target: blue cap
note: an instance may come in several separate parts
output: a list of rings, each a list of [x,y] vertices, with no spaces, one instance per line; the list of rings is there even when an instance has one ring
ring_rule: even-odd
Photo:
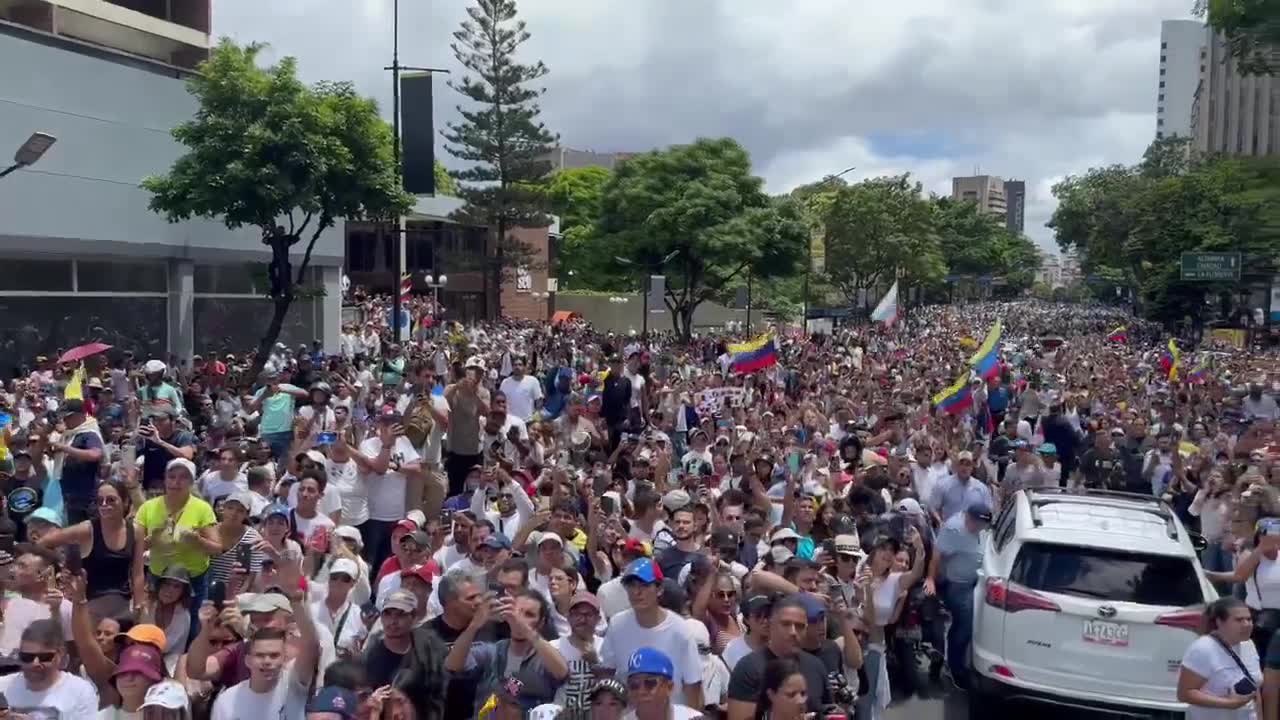
[[[324,687],[307,704],[306,713],[336,713],[346,720],[355,718],[359,700],[353,692],[339,687]]]
[[[1058,451],[1055,444],[1046,442],[1038,447],[1037,452],[1042,455],[1057,455]]]
[[[971,517],[984,522],[991,522],[993,518],[992,509],[988,504],[982,501],[975,501],[968,506],[966,511]]]
[[[265,520],[277,515],[282,516],[287,519],[291,516],[291,509],[288,505],[281,503],[273,503],[265,508],[260,517]]]
[[[1029,443],[1023,440],[1019,439],[1011,443],[1012,448],[1017,449],[1025,449],[1029,447]]]
[[[806,611],[808,622],[817,622],[823,619],[826,614],[826,606],[812,593],[804,592],[799,594],[799,600]]]
[[[54,525],[59,528],[65,527],[61,514],[56,510],[46,506],[42,506],[29,514],[26,521],[36,520],[43,521]]]
[[[660,583],[664,579],[661,569],[652,559],[646,558],[640,558],[631,562],[624,571],[621,578],[624,582],[629,578],[634,578],[648,584]]]
[[[481,546],[496,550],[511,550],[512,546],[510,541],[506,536],[499,533],[494,533],[487,536]]]
[[[666,654],[652,647],[641,647],[632,654],[628,662],[627,675],[643,674],[660,676],[670,679],[675,675],[672,661]]]

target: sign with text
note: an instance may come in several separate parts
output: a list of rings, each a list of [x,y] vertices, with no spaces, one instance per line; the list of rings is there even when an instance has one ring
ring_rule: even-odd
[[[1237,253],[1213,253],[1189,252],[1181,254],[1181,279],[1195,281],[1231,281],[1240,279],[1241,265],[1241,255]]]
[[[736,407],[742,404],[746,389],[739,387],[721,387],[704,390],[696,394],[696,408],[699,415],[710,415],[721,412],[727,407]]]

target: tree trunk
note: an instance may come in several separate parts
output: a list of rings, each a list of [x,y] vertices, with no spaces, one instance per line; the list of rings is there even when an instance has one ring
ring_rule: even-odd
[[[690,303],[679,308],[679,312],[675,314],[679,326],[677,330],[680,338],[686,343],[690,342],[692,332],[693,316],[697,306],[696,304]]]
[[[294,298],[292,271],[289,250],[292,244],[292,236],[274,236],[267,240],[272,249],[272,259],[269,263],[268,274],[271,280],[270,296],[273,304],[273,315],[267,329],[259,343],[258,350],[251,369],[250,382],[255,384],[260,375],[272,349],[278,339],[282,329],[284,320]],[[310,246],[307,255],[309,260]]]
[[[491,319],[498,320],[502,318],[502,284],[503,280],[506,234],[506,226],[505,221],[499,220],[497,229],[494,267],[492,275],[492,294]]]
[[[259,344],[257,353],[250,374],[250,381],[255,384],[273,347],[277,341],[281,332],[283,324],[293,300],[292,292],[272,299],[273,305],[273,314],[270,323]]]

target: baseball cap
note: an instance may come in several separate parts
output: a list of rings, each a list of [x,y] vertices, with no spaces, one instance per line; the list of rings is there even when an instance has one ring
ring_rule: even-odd
[[[896,510],[901,513],[916,516],[924,516],[924,511],[918,500],[911,498],[904,498],[896,504]]]
[[[128,632],[116,635],[116,642],[127,641],[133,643],[150,645],[162,651],[167,646],[165,631],[153,624],[139,624],[133,626]]]
[[[125,673],[137,673],[142,675],[152,682],[158,682],[164,679],[163,671],[164,661],[161,650],[149,644],[133,644],[123,649],[120,654],[116,668],[112,675],[113,678]]]
[[[557,533],[548,531],[539,534],[535,545],[540,547],[543,543],[552,542],[558,546],[563,548],[564,544],[563,540]]]
[[[770,595],[756,594],[745,598],[741,604],[742,613],[744,617],[749,617],[763,613],[768,613],[772,607],[773,599]]]
[[[354,717],[359,703],[356,694],[344,688],[331,686],[322,688],[307,704],[306,713],[332,713],[337,714],[345,720],[349,720]]]
[[[634,652],[629,659],[627,671],[628,675],[641,674],[655,675],[671,679],[675,675],[672,661],[666,654],[652,647],[641,647]]]
[[[85,406],[83,400],[77,399],[69,399],[63,401],[58,410],[59,415],[66,415],[85,412]]]
[[[412,593],[406,590],[400,590],[396,590],[389,594],[383,604],[382,610],[394,609],[409,613],[415,613],[418,605],[416,596]]]
[[[627,703],[628,693],[626,686],[616,679],[610,678],[598,680],[592,687],[589,696],[593,701],[600,692],[607,692],[614,695],[624,705]]]
[[[809,622],[816,622],[824,618],[826,614],[826,606],[814,595],[807,592],[801,592],[798,597],[800,604],[804,607]]]
[[[836,555],[863,555],[858,536],[853,534],[844,534],[838,535],[834,538],[834,547]]]
[[[434,575],[430,568],[427,564],[419,564],[406,569],[402,570],[400,574],[402,578],[413,576],[422,580],[428,584],[432,584]]]
[[[296,458],[297,460],[306,459],[323,466],[327,461],[327,457],[318,450],[313,449],[299,454]]]
[[[28,514],[27,519],[28,523],[33,520],[42,521],[54,525],[59,528],[63,528],[63,521],[60,513],[52,508],[43,506]]]
[[[512,548],[510,541],[505,535],[499,534],[489,534],[482,543],[482,546],[495,550],[511,550]]]
[[[972,462],[974,460],[974,456],[972,452],[967,450],[958,452],[955,460],[960,461],[968,461]]]
[[[166,472],[176,467],[179,467],[187,471],[188,474],[193,480],[196,476],[196,469],[194,463],[184,458],[172,458],[166,465]]]
[[[237,503],[247,511],[251,511],[253,506],[251,493],[247,491],[237,491],[228,495],[223,501],[224,503],[231,502]]]
[[[661,500],[663,506],[669,513],[687,507],[692,501],[691,497],[687,491],[677,489],[669,492],[664,495]]]
[[[1042,455],[1057,455],[1058,451],[1056,445],[1052,443],[1043,443],[1038,447],[1037,452]]]
[[[725,528],[718,528],[711,533],[709,541],[709,546],[723,550],[729,550],[736,552],[740,543],[740,539],[737,534]]]
[[[143,367],[144,374],[164,373],[167,369],[164,362],[153,359],[146,362]]]
[[[595,596],[589,592],[579,591],[572,596],[570,604],[570,609],[580,604],[586,604],[594,608],[598,611],[601,609],[599,602]]]
[[[282,516],[287,520],[291,515],[291,510],[288,505],[281,503],[274,503],[269,505],[263,510],[262,515],[263,521],[275,516]]]
[[[660,583],[663,579],[663,574],[661,569],[651,558],[640,558],[631,562],[625,569],[621,578],[624,582],[630,578],[635,578],[647,584],[651,584]]]
[[[970,504],[965,511],[972,517],[983,522],[991,522],[993,517],[992,511],[989,505],[981,501]]]
[[[413,520],[406,518],[397,522],[393,529],[393,535],[397,533],[411,533],[419,530],[419,526]]]
[[[333,533],[336,537],[356,542],[358,546],[363,546],[363,540],[360,531],[355,527],[348,525],[342,525],[335,528]]]
[[[279,611],[291,612],[292,608],[289,599],[282,594],[273,592],[241,594],[237,601],[238,609],[244,613],[263,613]]]
[[[788,527],[784,527],[774,531],[770,538],[770,544],[788,540],[800,540],[801,538],[799,534],[794,530]]]
[[[357,564],[354,560],[347,558],[338,558],[331,565],[329,571],[329,575],[342,574],[354,579],[359,575],[359,569]]]
[[[173,710],[184,710],[189,708],[188,696],[184,687],[180,682],[173,680],[164,680],[148,688],[146,693],[141,708],[154,707]]]

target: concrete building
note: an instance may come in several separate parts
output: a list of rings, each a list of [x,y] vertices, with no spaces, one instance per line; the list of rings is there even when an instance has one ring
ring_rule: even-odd
[[[587,150],[577,150],[569,148],[560,147],[553,150],[548,159],[552,165],[552,171],[590,167],[601,167],[611,170],[615,169],[618,163],[637,154],[633,152],[604,153]]]
[[[1003,187],[1006,204],[1006,226],[1009,231],[1019,234],[1023,233],[1025,229],[1026,190],[1025,181],[1017,180],[1004,181]]]
[[[1193,148],[1199,152],[1249,156],[1262,156],[1280,153],[1280,79],[1263,75],[1243,75],[1238,72],[1237,64],[1222,36],[1209,36],[1201,52],[1199,84],[1193,101],[1192,118]]]
[[[1156,110],[1156,138],[1179,136],[1192,137],[1191,121],[1196,89],[1200,83],[1202,51],[1209,38],[1205,25],[1199,21],[1189,20],[1166,20],[1161,22],[1161,38]]]
[[[217,220],[171,224],[148,208],[149,194],[139,186],[143,177],[167,171],[184,149],[169,135],[175,124],[191,118],[197,107],[183,80],[209,49],[209,1],[0,0],[0,112],[0,153],[10,153],[35,131],[50,133],[58,141],[38,163],[0,179],[0,349],[0,373],[39,354],[51,355],[60,347],[97,340],[132,350],[140,357],[240,351],[254,347],[270,316],[270,306],[261,294],[269,252],[253,229],[230,231]],[[326,290],[326,297],[296,301],[280,340],[295,343],[320,339],[336,351],[341,312],[342,231],[339,227],[322,235],[315,247],[309,284]]]
[[[954,177],[952,198],[956,200],[969,201],[976,203],[980,209],[1003,218],[1007,216],[1008,208],[1005,192],[1005,183],[1000,177],[986,175],[978,175],[966,177]]]
[[[1052,287],[1050,288],[1062,286],[1061,265],[1060,255],[1055,254],[1045,254],[1042,260],[1041,266],[1036,272],[1036,281],[1044,283]]]

